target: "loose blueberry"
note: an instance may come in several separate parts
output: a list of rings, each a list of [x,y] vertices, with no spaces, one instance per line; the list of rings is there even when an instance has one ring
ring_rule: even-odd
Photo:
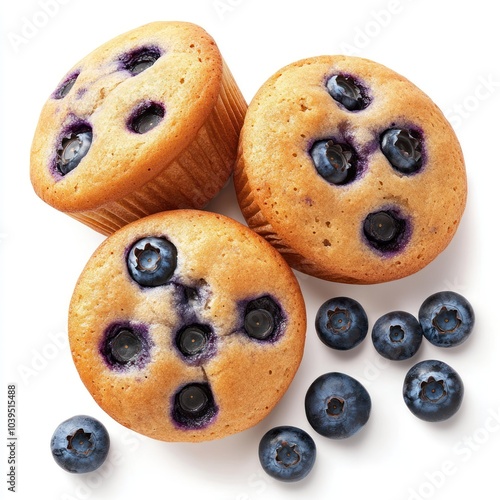
[[[246,334],[250,337],[259,340],[265,340],[267,341],[275,339],[280,332],[283,321],[283,315],[277,303],[270,297],[264,296],[249,302],[245,308],[244,321],[243,327]]]
[[[370,104],[370,100],[365,91],[351,76],[333,75],[327,82],[327,88],[331,96],[348,110],[351,111],[358,111],[366,108]]]
[[[316,457],[316,446],[314,441],[310,435],[302,429],[291,426],[280,426],[271,429],[263,436],[259,444],[258,455],[262,467],[267,474],[276,479],[287,482],[292,482],[304,479],[310,472],[314,465]]]
[[[380,251],[384,252],[397,250],[404,238],[407,230],[407,226],[406,221],[398,216],[394,211],[388,210],[381,210],[381,211],[370,213],[363,222],[363,230],[364,234],[371,246]]]
[[[61,86],[57,89],[54,95],[55,100],[56,99],[61,99],[65,97],[70,91],[74,85],[79,75],[78,73],[77,73],[68,78],[67,80],[63,82]]]
[[[339,350],[348,350],[354,348],[364,340],[368,331],[368,319],[365,311],[359,302],[353,299],[346,297],[336,297],[328,300],[321,305],[316,314],[315,325],[317,335],[324,344],[331,348]]]
[[[443,421],[453,416],[459,409],[462,403],[464,392],[464,386],[462,380],[456,371],[444,362],[435,360],[427,360],[418,363],[409,370],[404,380],[403,389],[404,400],[409,410],[417,417],[423,420],[431,422]]]
[[[130,276],[141,286],[150,287],[154,287],[164,285],[170,280],[177,266],[177,251],[175,246],[170,242],[164,238],[156,237],[146,237],[135,242],[128,254],[127,259],[127,263]]]
[[[61,423],[54,432],[50,444],[52,455],[57,464],[66,471],[73,473],[85,473],[94,471],[100,467],[106,459],[110,446],[110,440],[108,432],[102,423],[92,417],[84,415],[77,415]]]
[[[343,373],[333,372],[318,377],[311,385],[306,393],[305,402],[306,417],[315,431],[328,438],[337,439],[347,438],[358,432],[368,421],[371,409],[371,398],[362,384],[355,379]]]
[[[208,424],[217,413],[217,407],[211,390],[208,384],[204,383],[190,383],[181,388],[177,393],[174,398],[173,410],[172,415],[174,421],[179,425],[187,428],[194,429],[202,427]]]
[[[120,369],[134,366],[141,367],[149,360],[150,352],[150,344],[147,333],[147,329],[144,325],[128,323],[114,323],[106,329],[100,351],[105,360],[111,368]]]
[[[389,129],[382,134],[381,141],[381,147],[382,151],[393,167],[395,169],[404,174],[412,174],[418,172],[422,165],[422,142],[417,133],[408,129]]]
[[[122,60],[124,66],[134,77],[150,67],[160,58],[161,54],[160,50],[155,47],[143,47],[123,57]]]
[[[373,344],[378,353],[387,359],[399,361],[408,359],[415,355],[421,345],[423,337],[421,325],[417,319],[412,315],[404,311],[394,311],[381,316],[375,323],[372,330],[372,338]]]
[[[336,185],[343,185],[352,181],[356,176],[357,171],[356,166],[356,157],[352,148],[345,144],[339,144],[332,140],[322,140],[314,143],[310,151],[311,156],[316,169],[320,176],[330,183]]]
[[[80,131],[73,133],[68,137],[63,138],[60,146],[57,151],[57,168],[62,175],[65,175],[75,169],[88,152],[92,143],[92,131],[87,127],[83,127]]]
[[[442,291],[434,294],[427,298],[420,307],[418,316],[423,329],[424,336],[434,345],[441,347],[452,347],[460,345],[468,339],[473,329],[475,321],[475,316],[474,311],[469,301],[464,297],[456,292],[448,291]]]
[[[154,128],[163,120],[165,113],[164,107],[156,103],[152,103],[142,107],[134,113],[129,121],[129,128],[134,132],[138,134],[143,134],[148,132]]]

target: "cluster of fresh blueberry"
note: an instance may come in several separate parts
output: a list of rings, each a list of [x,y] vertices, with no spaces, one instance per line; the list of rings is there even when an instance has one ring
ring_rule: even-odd
[[[473,328],[475,319],[473,308],[466,298],[455,292],[445,291],[433,294],[424,301],[419,310],[418,319],[406,311],[394,311],[386,314],[377,320],[372,329],[372,341],[377,352],[388,359],[396,361],[408,359],[416,354],[424,337],[437,347],[452,347],[462,344],[469,336]],[[333,372],[318,377],[310,386],[305,397],[305,410],[307,419],[313,429],[321,435],[334,439],[348,438],[358,432],[368,421],[371,409],[371,400],[367,391],[360,382],[346,374]],[[407,372],[403,385],[403,398],[410,411],[420,419],[431,422],[446,420],[455,414],[460,408],[464,392],[463,382],[457,372],[445,362],[434,360],[426,360],[418,363]],[[304,430],[288,426],[280,426],[272,429],[263,436],[259,448],[259,457],[262,467],[271,476],[282,481],[298,481],[307,476],[314,464],[316,453],[315,441]],[[368,319],[365,311],[359,302],[347,297],[336,297],[325,302],[318,310],[315,323],[317,333],[322,342],[332,349],[349,350],[360,344],[368,334]]]

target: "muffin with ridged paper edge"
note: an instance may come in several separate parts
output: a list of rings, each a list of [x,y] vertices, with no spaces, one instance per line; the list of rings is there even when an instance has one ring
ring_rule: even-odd
[[[405,277],[422,269],[445,249],[455,234],[465,207],[467,188],[466,174],[461,147],[448,121],[431,99],[407,79],[381,64],[362,58],[342,56],[318,56],[294,62],[278,71],[262,85],[250,104],[240,136],[239,152],[234,178],[239,204],[249,226],[263,236],[281,252],[291,266],[303,272],[330,281],[365,284],[385,282]]]
[[[80,377],[94,399],[111,417],[132,430],[159,440],[195,442],[216,439],[248,429],[269,414],[287,390],[301,362],[306,332],[306,317],[304,301],[296,278],[280,254],[262,238],[245,226],[225,216],[203,211],[175,210],[149,216],[122,228],[106,239],[90,258],[75,287],[69,310],[69,338],[72,355]]]
[[[107,235],[128,223],[152,213],[177,208],[202,208],[216,195],[229,179],[234,163],[239,133],[247,105],[213,38],[199,26],[185,22],[166,21],[150,23],[120,35],[105,43],[76,64],[61,81],[43,107],[32,143],[30,176],[35,191],[46,203]]]

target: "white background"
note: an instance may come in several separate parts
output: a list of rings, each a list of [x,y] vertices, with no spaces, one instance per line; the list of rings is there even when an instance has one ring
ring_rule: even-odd
[[[170,498],[236,500],[315,498],[368,498],[376,500],[462,499],[478,495],[478,487],[497,496],[500,430],[498,299],[498,249],[493,240],[498,228],[500,77],[498,20],[491,1],[421,0],[280,1],[260,0],[100,0],[6,0],[1,5],[1,216],[0,231],[2,368],[0,441],[4,440],[0,462],[0,492],[8,499],[6,442],[7,384],[16,383],[18,411],[17,498],[67,500],[125,498]],[[94,48],[120,33],[154,20],[184,20],[198,23],[214,37],[248,102],[266,79],[283,66],[301,58],[325,54],[346,53],[371,58],[403,74],[433,98],[450,119],[462,144],[468,170],[469,196],[466,212],[452,244],[432,263],[418,274],[392,283],[367,286],[338,285],[297,274],[307,303],[309,323],[304,360],[291,387],[272,414],[251,430],[222,440],[201,444],[171,444],[154,441],[127,430],[108,417],[86,392],[72,363],[66,337],[67,308],[76,278],[103,237],[43,203],[35,195],[29,181],[29,150],[41,107],[70,67]],[[427,295],[447,288],[466,295],[475,308],[477,321],[473,336],[459,348],[444,350],[425,343],[415,359],[391,364],[376,353],[369,338],[352,352],[332,352],[317,339],[313,320],[320,303],[333,296],[348,295],[363,303],[372,325],[380,315],[399,308],[415,314]],[[357,436],[341,442],[329,440],[313,432],[304,416],[303,398],[310,383],[318,376],[329,371],[344,371],[362,382],[371,394],[373,406],[369,423]],[[416,361],[432,357],[448,362],[461,374],[467,390],[461,411],[448,422],[433,425],[416,419],[405,406],[400,392],[405,373]],[[96,416],[107,426],[113,443],[110,458],[100,471],[84,476],[69,475],[57,466],[50,455],[49,440],[59,422],[79,412]],[[283,484],[266,477],[257,459],[257,446],[262,435],[274,425],[296,425],[308,431],[317,443],[317,462],[311,474],[301,483]],[[230,184],[208,208],[242,220]]]

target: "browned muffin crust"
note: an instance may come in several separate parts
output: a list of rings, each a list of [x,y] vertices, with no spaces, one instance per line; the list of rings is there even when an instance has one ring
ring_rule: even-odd
[[[293,379],[302,358],[306,328],[305,304],[295,276],[280,254],[262,238],[245,226],[222,215],[192,210],[177,210],[150,216],[120,229],[101,244],[84,269],[75,288],[69,310],[69,339],[74,362],[84,384],[100,406],[121,424],[150,437],[166,441],[202,441],[220,438],[247,429],[262,420],[276,405]],[[127,252],[136,241],[149,236],[164,237],[177,248],[177,266],[167,284],[150,288],[141,286],[131,278],[127,266]],[[183,424],[175,415],[175,396],[182,387],[194,383],[209,385],[216,413],[205,421]],[[111,363],[106,353],[107,337],[114,324],[137,329],[146,339],[143,357],[138,362],[122,366]],[[269,296],[278,307],[276,333],[267,340],[257,340],[246,334],[243,325],[245,310],[250,302]],[[191,324],[204,325],[211,330],[211,346],[201,358],[190,358],[180,351],[176,342],[179,332]]]

